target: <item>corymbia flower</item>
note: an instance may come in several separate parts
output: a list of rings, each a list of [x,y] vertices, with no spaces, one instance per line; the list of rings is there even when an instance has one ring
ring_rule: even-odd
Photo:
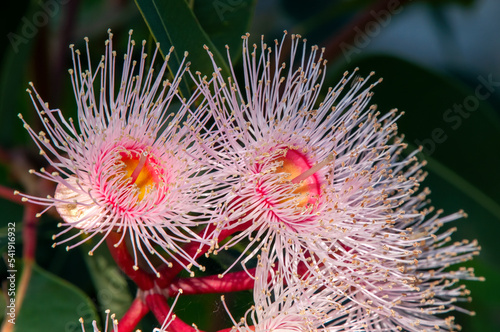
[[[311,260],[332,259],[345,266],[352,248],[360,246],[371,247],[371,235],[394,222],[400,214],[397,209],[418,185],[418,178],[410,177],[418,171],[418,165],[406,171],[401,170],[412,161],[412,157],[396,161],[405,144],[396,138],[396,110],[380,117],[375,106],[368,106],[374,85],[352,73],[345,75],[335,88],[330,88],[320,103],[319,99],[326,61],[316,46],[307,56],[306,46],[300,51],[298,36],[292,36],[290,62],[279,64],[283,42],[276,42],[274,49],[261,42],[260,54],[257,45],[250,46],[246,35],[243,42],[243,58],[244,80],[238,83],[234,74],[226,81],[214,63],[216,71],[211,85],[201,80],[199,85],[204,91],[210,111],[219,127],[218,139],[205,144],[216,152],[219,163],[225,163],[223,168],[227,179],[233,179],[233,189],[223,209],[227,222],[219,227],[242,230],[225,244],[226,248],[245,239],[251,239],[246,251],[268,246],[279,253],[303,251],[302,263],[309,265]],[[357,237],[366,235],[368,240],[360,244]]]
[[[234,234],[221,247],[225,249],[242,242],[246,246],[240,259],[244,265],[260,251],[270,253],[282,270],[285,284],[293,283],[296,275],[306,275],[333,298],[345,296],[337,310],[345,310],[346,304],[350,308],[345,316],[331,315],[332,322],[345,320],[347,328],[357,321],[366,331],[402,329],[417,331],[421,327],[442,329],[455,327],[450,319],[436,318],[436,314],[456,309],[452,303],[468,293],[461,286],[455,287],[458,279],[475,279],[471,271],[448,272],[447,268],[453,264],[469,260],[478,250],[476,242],[462,242],[446,246],[450,232],[439,233],[442,223],[460,218],[462,212],[445,217],[429,216],[433,209],[426,206],[427,191],[419,188],[426,175],[416,157],[417,151],[406,153],[402,137],[397,136],[396,120],[402,115],[395,110],[381,114],[369,103],[373,87],[382,80],[370,83],[371,77],[361,78],[355,72],[346,74],[334,88],[329,88],[320,99],[326,64],[322,52],[314,45],[308,54],[306,46],[299,48],[300,36],[292,35],[289,63],[282,63],[284,40],[270,47],[262,40],[260,46],[250,46],[248,35],[243,37],[243,79],[238,81],[233,69],[229,78],[225,78],[211,54],[215,72],[210,82],[198,75],[198,84],[207,99],[207,105],[218,129],[214,140],[205,142],[206,148],[223,167],[224,178],[232,182],[232,190],[221,210],[224,220],[219,226],[221,230],[234,229]],[[222,249],[215,245],[215,254]]]
[[[135,51],[135,43],[130,36],[122,70],[117,69],[119,59],[113,48],[113,36],[110,31],[104,55],[94,70],[88,53],[88,63],[80,58],[80,51],[71,46],[74,66],[70,71],[78,112],[77,120],[65,119],[63,111],[50,108],[35,91],[28,90],[45,128],[37,134],[26,122],[25,127],[50,165],[50,169],[30,172],[57,184],[55,195],[44,198],[23,195],[25,200],[56,209],[64,221],[60,225],[64,230],[54,236],[57,245],[86,236],[66,249],[71,249],[98,234],[102,236],[89,254],[112,232],[120,232],[116,245],[126,241],[133,253],[136,269],[142,256],[153,271],[157,271],[148,255],[155,255],[169,266],[174,259],[189,270],[192,264],[201,268],[181,247],[188,242],[197,241],[201,244],[209,241],[198,234],[198,227],[208,222],[213,198],[209,193],[217,190],[218,183],[209,180],[209,173],[200,161],[206,159],[204,150],[196,148],[192,134],[197,130],[192,121],[201,115],[190,111],[184,100],[177,103],[179,83],[187,68],[184,58],[178,71],[169,79],[167,63],[170,52],[156,75],[153,67],[156,58],[160,56],[157,47],[148,64],[144,41],[140,52]],[[78,233],[62,238],[73,228],[80,229]],[[164,257],[161,252],[165,252],[171,257]]]

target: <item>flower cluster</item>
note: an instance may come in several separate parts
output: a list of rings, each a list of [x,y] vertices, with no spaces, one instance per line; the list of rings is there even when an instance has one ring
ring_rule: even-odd
[[[224,244],[223,249],[241,242],[245,243],[243,265],[260,252],[269,263],[256,274],[254,293],[257,310],[255,326],[263,326],[259,331],[273,330],[283,323],[285,330],[313,330],[317,329],[382,331],[435,329],[440,330],[458,329],[451,317],[442,318],[435,315],[456,309],[454,302],[466,299],[467,291],[457,284],[458,280],[475,279],[472,270],[449,271],[446,267],[471,259],[479,250],[476,242],[449,243],[452,230],[438,232],[442,225],[463,216],[463,211],[441,218],[442,211],[433,212],[426,199],[427,190],[419,191],[419,185],[425,176],[414,152],[404,156],[405,145],[397,134],[396,120],[400,115],[395,109],[382,116],[369,102],[372,88],[381,81],[369,83],[370,79],[346,73],[335,88],[330,88],[322,100],[318,101],[325,72],[323,54],[315,46],[307,56],[305,42],[301,53],[298,36],[293,36],[289,64],[280,64],[283,42],[275,42],[274,48],[264,44],[251,46],[246,35],[243,39],[243,61],[244,79],[239,83],[234,74],[226,81],[215,64],[213,78],[209,83],[199,76],[198,80],[220,132],[210,146],[215,147],[217,163],[223,162],[225,176],[236,180],[221,212],[224,216],[220,229],[235,228],[240,232]],[[280,272],[272,287],[262,282],[273,268]],[[303,327],[294,329],[285,324],[293,322]],[[289,313],[289,319],[281,317],[283,311]],[[275,299],[276,303],[269,303],[269,298]]]
[[[467,299],[468,292],[458,281],[476,278],[471,269],[450,270],[450,266],[469,260],[480,251],[476,242],[449,242],[454,229],[441,230],[444,224],[464,216],[463,211],[446,216],[429,205],[426,189],[419,188],[425,174],[415,152],[407,153],[403,138],[397,134],[396,120],[402,115],[397,110],[381,113],[370,102],[373,88],[382,81],[347,72],[335,87],[322,91],[326,62],[319,47],[309,49],[298,34],[269,46],[262,39],[259,46],[250,44],[249,35],[243,36],[243,79],[238,78],[233,69],[226,78],[209,51],[214,68],[213,74],[191,73],[185,61],[168,80],[167,66],[170,53],[156,75],[153,68],[158,49],[147,66],[144,45],[136,63],[133,42],[130,38],[121,77],[115,77],[116,56],[110,32],[105,54],[96,68],[83,70],[79,50],[73,50],[74,69],[70,70],[78,109],[78,130],[71,119],[65,120],[60,110],[50,109],[37,93],[32,97],[46,131],[38,133],[24,124],[52,169],[31,172],[56,184],[55,197],[42,198],[21,194],[30,202],[56,208],[64,222],[55,239],[71,234],[56,244],[77,240],[68,250],[99,234],[103,235],[92,250],[107,238],[113,247],[124,246],[133,257],[133,270],[152,271],[158,278],[146,289],[155,299],[144,297],[151,310],[166,309],[158,314],[165,322],[163,329],[186,330],[162,299],[164,292],[175,287],[175,273],[195,266],[204,271],[197,258],[204,253],[208,257],[237,246],[244,250],[218,278],[232,283],[240,266],[253,284],[255,304],[241,321],[232,320],[236,331],[392,331],[459,330],[452,317],[440,315],[460,308],[454,303]],[[181,97],[177,88],[186,71],[197,87],[189,101]],[[289,42],[290,57],[285,63],[284,45]],[[202,280],[194,278],[191,286]]]

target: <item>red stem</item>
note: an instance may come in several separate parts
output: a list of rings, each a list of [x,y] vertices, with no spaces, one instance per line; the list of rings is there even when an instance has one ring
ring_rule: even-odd
[[[249,274],[255,275],[255,269],[249,269],[248,272],[244,271],[240,271],[226,274],[222,279],[215,275],[202,277],[176,279],[168,286],[168,293],[170,297],[174,296],[178,293],[178,289],[182,289],[184,295],[234,292],[253,289],[254,283],[254,279]]]
[[[22,202],[22,197],[18,195],[14,195],[14,190],[10,188],[0,185],[0,197],[10,201],[14,203],[20,204],[24,204],[23,200]]]
[[[133,332],[135,328],[140,321],[149,311],[148,306],[138,296],[133,302],[130,307],[125,314],[119,321],[119,332]]]
[[[154,286],[153,275],[143,271],[139,269],[135,271],[133,267],[135,265],[134,261],[131,257],[124,240],[119,245],[115,247],[115,244],[119,242],[121,238],[121,234],[115,232],[111,232],[106,238],[106,242],[110,251],[112,256],[118,265],[127,276],[136,283],[139,288],[143,290],[151,290]]]
[[[160,276],[156,281],[157,285],[161,288],[165,288],[169,287],[175,277],[183,270],[183,266],[177,262],[175,262],[171,268],[165,267],[158,269]],[[207,252],[210,248],[210,246],[206,245],[200,247],[200,243],[190,243],[183,249],[189,256],[194,258],[195,260]],[[221,232],[218,237],[219,243],[229,236],[247,226],[243,225],[242,226],[236,227],[230,229],[226,229]],[[211,225],[208,225],[209,229],[208,230],[204,230],[201,232],[209,234],[213,231],[215,226]],[[190,263],[183,259],[183,263],[187,264]]]
[[[167,302],[164,296],[160,294],[151,294],[146,297],[146,302],[148,306],[151,310],[159,322],[163,323],[172,318],[169,315],[170,307]],[[187,324],[177,317],[175,317],[168,327],[168,332],[192,332],[203,331],[198,330]]]
[[[40,211],[39,207],[33,204],[26,204],[23,219],[22,237],[23,239],[23,259],[31,261],[35,260],[36,249],[37,237],[37,229],[36,220],[37,222],[36,214]]]

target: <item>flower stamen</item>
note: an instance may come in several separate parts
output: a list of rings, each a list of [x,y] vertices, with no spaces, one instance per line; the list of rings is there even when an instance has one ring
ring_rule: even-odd
[[[141,154],[138,165],[136,167],[130,176],[131,184],[134,184],[139,176],[142,170],[146,164],[148,154],[146,151]]]
[[[332,154],[328,155],[324,160],[308,169],[291,180],[291,183],[297,184],[304,180],[313,175],[324,167],[331,162],[335,162],[335,156],[333,152]]]

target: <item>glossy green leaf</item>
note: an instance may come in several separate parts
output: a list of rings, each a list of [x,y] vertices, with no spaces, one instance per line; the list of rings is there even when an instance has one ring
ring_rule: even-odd
[[[220,52],[215,46],[196,18],[193,12],[189,7],[185,0],[136,0],[136,3],[140,10],[148,26],[156,41],[160,43],[160,47],[163,54],[166,55],[171,46],[175,46],[174,52],[171,58],[169,66],[173,72],[176,72],[184,56],[185,51],[189,52],[189,60],[193,72],[199,71],[205,75],[211,75],[213,68],[210,60],[203,46],[206,45],[213,54],[215,60],[226,76],[229,72],[227,62]],[[185,79],[181,90],[185,95],[189,90]]]
[[[78,320],[83,317],[86,327],[91,330],[91,324],[92,320],[98,320],[98,316],[94,305],[90,299],[80,290],[67,282],[35,265],[34,265],[24,301],[16,317],[15,332],[65,331],[66,332],[81,332],[81,327]]]
[[[195,1],[193,5],[193,11],[198,21],[210,38],[214,44],[221,53],[225,53],[225,46],[228,45],[231,50],[231,57],[233,61],[240,56],[240,51],[242,47],[241,36],[249,31],[251,19],[252,19],[256,0],[217,0],[213,1]]]
[[[133,299],[128,287],[126,278],[121,272],[106,248],[101,246],[95,251],[93,256],[84,255],[92,280],[96,290],[96,298],[102,311],[109,309],[119,317],[122,317],[130,306]]]

